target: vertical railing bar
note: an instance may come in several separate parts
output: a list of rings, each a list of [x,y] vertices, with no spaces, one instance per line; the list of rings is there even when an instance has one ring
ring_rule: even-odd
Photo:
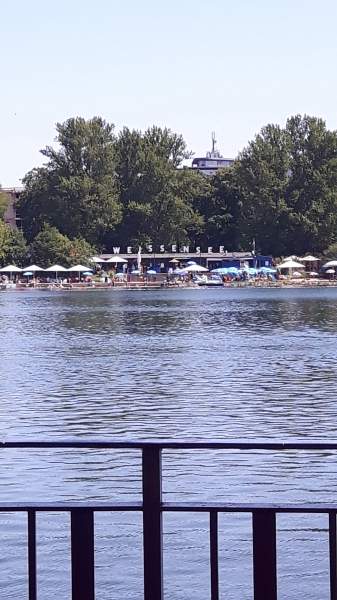
[[[330,600],[337,600],[337,560],[336,529],[336,512],[329,512],[329,558],[330,580]]]
[[[28,510],[27,513],[28,537],[28,594],[29,600],[37,600],[37,572],[36,549],[36,510]]]
[[[218,551],[218,511],[211,511],[210,514],[210,564],[211,586],[211,600],[219,600],[219,574]]]
[[[142,476],[143,498],[143,538],[144,582],[144,600],[163,600],[163,570],[162,547],[162,513],[161,502],[162,490],[161,461],[161,447],[156,444],[142,448]]]
[[[276,513],[272,510],[261,509],[253,511],[253,561],[254,583],[254,600],[277,600],[277,574],[276,551]]]
[[[71,511],[71,560],[72,582],[72,600],[94,600],[95,596],[94,559],[94,514],[92,509],[79,508]]]

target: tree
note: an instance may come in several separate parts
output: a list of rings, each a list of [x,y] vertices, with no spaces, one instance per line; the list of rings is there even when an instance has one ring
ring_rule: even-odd
[[[0,188],[0,219],[3,219],[8,206],[9,200],[8,196],[6,192],[2,190],[1,185]]]
[[[91,243],[99,244],[106,230],[114,227],[120,220],[121,214],[118,198],[114,161],[114,141],[113,127],[98,116],[87,121],[82,118],[72,118],[61,124],[56,124],[58,149],[48,146],[40,152],[49,160],[43,167],[34,169],[24,177],[25,192],[21,195],[18,205],[21,214],[24,231],[30,241],[40,232],[46,223],[57,228],[61,233],[71,237],[82,237]]]
[[[0,219],[0,262],[2,267],[8,264],[23,265],[27,258],[27,246],[23,234],[19,230],[13,229],[2,221]]]
[[[334,243],[328,246],[323,252],[323,254],[327,261],[328,260],[335,260],[337,255],[337,242],[334,242]]]
[[[309,249],[319,253],[337,240],[337,132],[327,130],[325,122],[321,119],[308,116],[302,117],[298,115],[287,120],[286,131],[288,138],[290,159],[290,169],[286,192],[286,201],[289,212],[289,225],[288,239],[290,245],[299,255]]]
[[[68,265],[81,264],[90,266],[91,259],[97,252],[95,248],[82,238],[76,238],[70,241],[70,247],[68,261]]]
[[[45,224],[42,230],[35,238],[30,247],[31,260],[46,268],[55,264],[60,264],[63,266],[68,266],[71,243],[70,239],[66,236],[60,233],[56,227]]]
[[[194,202],[204,221],[204,227],[202,232],[197,241],[201,245],[223,245],[229,250],[241,250],[242,201],[240,191],[232,168],[220,169],[212,178],[207,178],[208,188],[206,193]]]
[[[145,150],[155,152],[157,157],[170,165],[176,169],[181,166],[184,160],[191,158],[192,153],[187,150],[186,143],[182,135],[174,133],[170,129],[153,126],[145,131],[143,138],[144,146]]]
[[[241,246],[249,247],[255,237],[258,250],[278,256],[286,254],[301,254],[306,251],[320,252],[336,239],[337,227],[337,134],[327,130],[323,120],[312,117],[298,115],[289,119],[284,129],[274,125],[267,125],[261,131],[240,155],[233,168],[233,177],[242,203],[241,234]]]
[[[239,156],[239,159],[234,166],[233,178],[240,195],[242,212],[240,225],[241,231],[241,245],[250,249],[255,238],[258,250],[267,253],[274,253],[279,256],[287,252],[287,216],[288,212],[285,200],[285,193],[290,165],[287,135],[278,125],[267,125]]]
[[[57,125],[57,149],[48,147],[41,152],[48,160],[43,167],[30,171],[24,179],[25,190],[19,201],[24,230],[30,243],[48,225],[73,242],[83,256],[84,241],[99,248],[120,245],[194,243],[214,245],[220,243],[230,250],[251,248],[255,238],[257,251],[278,256],[291,253],[320,252],[337,242],[337,132],[329,131],[321,119],[298,115],[288,119],[285,127],[271,124],[265,126],[240,154],[231,168],[220,171],[212,178],[206,178],[196,171],[183,169],[183,161],[191,156],[182,137],[166,128],[152,127],[143,132],[125,128],[115,137],[113,126],[98,117],[88,120],[74,118]]]
[[[119,180],[120,200],[123,212],[122,222],[114,234],[112,240],[117,243],[123,243],[126,239],[130,244],[147,243],[159,244],[182,243],[187,242],[189,238],[188,229],[198,226],[201,216],[196,214],[186,187],[187,175],[185,176],[182,169],[178,169],[184,159],[190,156],[186,149],[186,145],[182,137],[165,128],[152,127],[143,133],[124,128],[118,137],[116,147],[116,169]]]
[[[205,228],[205,218],[200,208],[201,200],[209,196],[210,184],[208,179],[198,171],[193,169],[179,168],[175,173],[175,177],[176,197],[181,199],[184,208],[184,212],[181,216],[181,225],[183,225],[183,236],[187,242],[197,245],[201,235]],[[182,243],[183,239],[181,241],[178,236],[177,242]]]
[[[86,264],[96,252],[92,246],[82,238],[76,238],[72,240],[59,232],[56,228],[46,224],[42,230],[35,238],[30,247],[31,260],[42,266],[47,268],[53,264],[60,264],[67,267],[83,262]]]

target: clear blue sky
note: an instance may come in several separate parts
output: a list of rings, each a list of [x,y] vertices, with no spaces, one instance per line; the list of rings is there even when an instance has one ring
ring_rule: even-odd
[[[183,134],[190,148],[196,155],[204,153],[210,147],[210,132],[215,129],[219,148],[225,156],[235,156],[264,124],[271,122],[284,123],[287,116],[299,112],[325,117],[329,128],[337,128],[337,3],[333,0],[230,0],[143,0],[116,1],[112,0],[5,0],[0,7],[1,28],[0,41],[1,58],[0,135],[0,182],[3,186],[18,185],[26,172],[43,161],[38,150],[52,142],[55,136],[54,124],[71,116],[101,115],[119,128],[125,125],[141,129],[154,124],[165,125]]]

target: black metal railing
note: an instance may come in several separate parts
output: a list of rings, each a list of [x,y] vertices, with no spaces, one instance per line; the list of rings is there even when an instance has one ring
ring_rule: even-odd
[[[200,512],[209,513],[210,582],[210,600],[219,600],[218,517],[219,513],[248,513],[252,515],[253,546],[253,572],[254,600],[277,600],[277,565],[276,546],[277,538],[276,515],[280,513],[311,513],[328,514],[329,521],[330,599],[337,600],[337,565],[336,524],[337,504],[297,505],[273,504],[240,504],[201,502],[193,503],[167,503],[162,501],[162,475],[161,464],[162,452],[166,450],[246,450],[281,451],[289,450],[308,451],[337,451],[337,443],[297,442],[251,442],[229,441],[225,442],[159,441],[136,442],[82,439],[53,441],[10,441],[0,444],[3,450],[13,448],[26,450],[33,449],[136,449],[142,453],[142,501],[129,503],[121,502],[93,504],[83,503],[0,503],[0,512],[27,512],[28,548],[28,580],[29,600],[37,600],[36,521],[36,512],[71,512],[71,554],[72,600],[95,600],[94,513],[102,511],[120,511],[143,512],[143,544],[144,600],[163,600],[162,515],[166,512]]]

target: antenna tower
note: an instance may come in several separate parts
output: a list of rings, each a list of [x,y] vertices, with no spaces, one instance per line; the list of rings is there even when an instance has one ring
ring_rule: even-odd
[[[213,130],[212,135],[212,153],[216,152],[215,151],[216,141],[215,135],[215,133]]]

